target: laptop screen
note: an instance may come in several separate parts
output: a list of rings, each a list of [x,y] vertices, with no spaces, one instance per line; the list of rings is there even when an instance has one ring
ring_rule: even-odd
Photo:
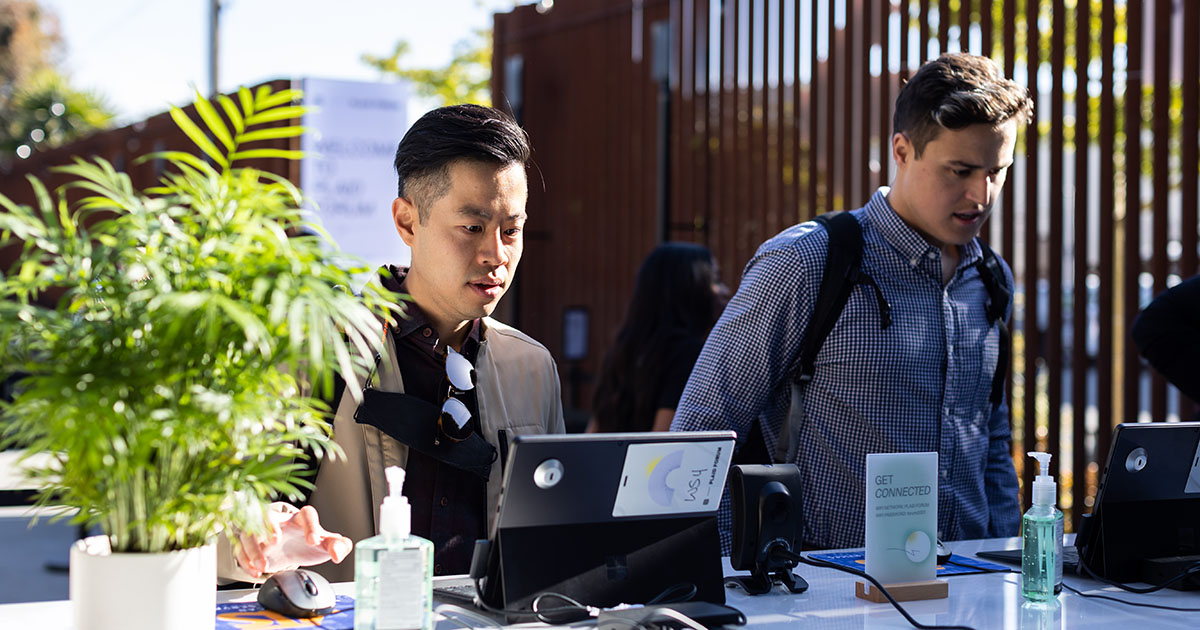
[[[559,593],[588,605],[607,607],[622,603],[645,603],[685,586],[701,601],[724,603],[720,546],[715,517],[728,474],[735,438],[734,432],[671,432],[659,433],[519,436],[513,439],[505,470],[496,528],[491,537],[493,560],[489,565],[483,601],[511,610],[528,610],[538,594]]]
[[[1111,448],[1092,512],[1081,526],[1076,543],[1083,561],[1094,572],[1115,581],[1155,581],[1157,567],[1169,567],[1163,560],[1200,554],[1200,422],[1174,423],[1122,423],[1115,428]]]
[[[660,433],[632,433],[517,436],[512,440],[499,508],[498,527],[505,528],[606,522],[625,519],[654,519],[716,514],[731,462],[735,436],[734,432],[668,432]]]

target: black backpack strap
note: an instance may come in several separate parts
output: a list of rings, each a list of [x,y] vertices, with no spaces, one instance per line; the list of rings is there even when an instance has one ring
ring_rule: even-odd
[[[993,376],[990,400],[997,407],[1003,400],[1004,385],[1006,380],[1011,352],[1011,341],[1005,318],[1012,296],[998,258],[992,249],[986,243],[979,241],[983,256],[975,265],[985,286],[988,296],[986,311],[989,322],[998,326],[1000,346],[996,370]]]
[[[823,344],[843,310],[855,283],[859,281],[863,247],[861,227],[856,219],[848,212],[838,211],[817,216],[814,220],[828,231],[829,240],[822,279],[816,303],[801,344],[792,380],[799,385],[809,382],[813,376],[815,359]]]
[[[1004,320],[1012,297],[1000,261],[992,249],[980,240],[979,244],[982,251],[982,258],[975,263],[988,294],[987,315],[990,324]]]

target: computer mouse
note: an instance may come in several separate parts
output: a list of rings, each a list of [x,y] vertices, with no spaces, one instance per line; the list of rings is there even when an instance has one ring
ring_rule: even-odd
[[[258,592],[257,601],[265,609],[293,618],[306,618],[328,614],[332,611],[336,598],[333,588],[323,576],[314,572],[302,569],[277,572],[272,575],[263,583]]]
[[[946,563],[950,558],[952,553],[939,538],[936,545],[936,560],[939,565]]]

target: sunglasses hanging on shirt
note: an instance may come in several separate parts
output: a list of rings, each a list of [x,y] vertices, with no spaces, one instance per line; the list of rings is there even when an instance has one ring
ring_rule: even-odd
[[[476,374],[473,366],[469,360],[451,347],[447,346],[445,359],[446,377],[446,391],[438,420],[438,431],[435,435],[434,445],[439,445],[442,436],[453,442],[460,442],[468,438],[473,433],[469,422],[472,417],[467,406],[457,397],[474,389],[476,381]]]

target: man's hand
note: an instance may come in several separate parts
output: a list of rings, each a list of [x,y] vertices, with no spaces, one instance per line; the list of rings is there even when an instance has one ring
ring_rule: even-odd
[[[317,564],[330,560],[338,564],[349,554],[353,547],[352,540],[338,534],[326,531],[320,525],[317,511],[309,505],[299,510],[287,503],[275,503],[267,513],[271,530],[265,538],[242,532],[238,538],[237,560],[242,569],[257,578],[263,574]]]

